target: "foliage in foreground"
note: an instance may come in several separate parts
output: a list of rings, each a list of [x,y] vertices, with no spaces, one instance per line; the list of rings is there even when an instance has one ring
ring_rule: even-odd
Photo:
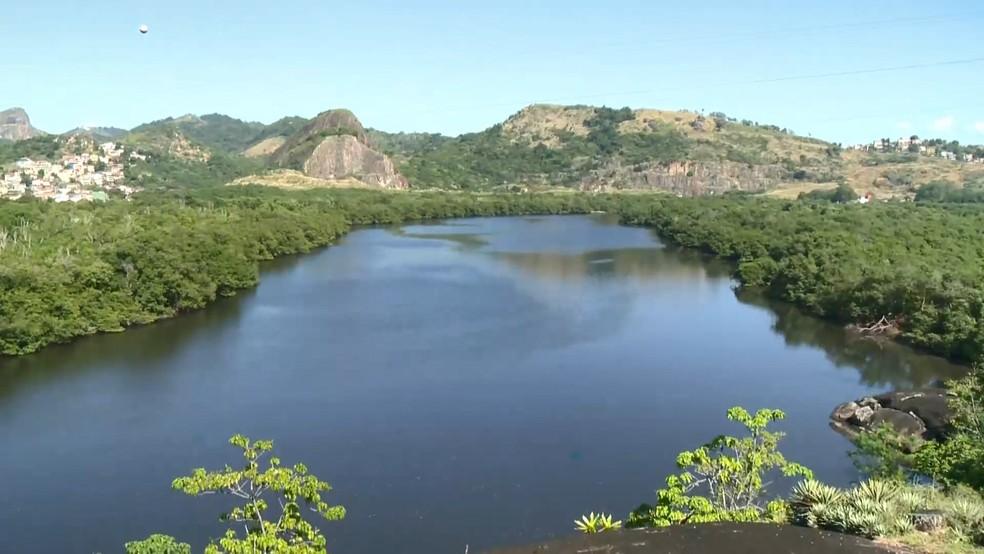
[[[612,514],[597,513],[592,512],[588,515],[582,515],[580,519],[575,520],[575,528],[579,531],[586,534],[592,534],[616,530],[622,527],[622,521],[614,521]]]
[[[929,476],[946,485],[967,485],[984,494],[984,362],[981,362],[967,377],[949,383],[950,397],[947,402],[952,412],[952,432],[946,441],[940,443],[928,442],[913,455],[913,467],[919,472]]]
[[[229,466],[217,471],[208,471],[202,468],[194,470],[191,475],[177,478],[171,483],[174,489],[193,496],[219,493],[237,498],[239,504],[219,518],[231,525],[222,538],[206,547],[205,554],[325,554],[327,541],[321,531],[304,517],[306,513],[312,513],[327,521],[342,520],[345,516],[345,507],[328,505],[321,496],[331,490],[330,485],[309,473],[305,465],[298,463],[291,467],[283,466],[279,458],[270,455],[274,442],[267,440],[252,441],[241,435],[234,435],[229,442],[241,450],[246,464],[239,470]],[[189,554],[190,547],[168,536],[155,534],[144,540],[126,543],[127,554]],[[261,467],[261,461],[266,457],[266,468]]]
[[[893,428],[886,426],[863,432],[854,439],[855,451],[850,454],[859,470],[874,479],[903,481],[914,474],[928,477],[945,487],[966,486],[984,493],[984,364],[978,364],[966,377],[948,383],[948,404],[952,413],[950,434],[941,442],[923,440],[919,438],[900,435]]]
[[[778,410],[762,409],[752,415],[742,407],[732,407],[727,414],[728,419],[743,425],[749,435],[743,437],[721,436],[695,450],[682,452],[677,458],[677,466],[684,471],[666,478],[666,488],[657,491],[656,505],[643,504],[629,515],[628,522],[629,527],[660,527],[676,524],[727,521],[751,522],[764,521],[781,521],[785,519],[786,507],[781,500],[765,501],[767,477],[777,471],[787,477],[799,476],[812,479],[813,473],[802,465],[788,461],[778,449],[778,443],[785,434],[766,430],[769,424],[784,418],[784,413]]]
[[[872,538],[904,538],[920,531],[930,531],[945,539],[941,541],[967,545],[984,540],[984,499],[970,489],[956,489],[946,492],[932,486],[907,484],[894,481],[870,480],[848,490],[843,490],[812,480],[802,481],[794,490],[789,502],[794,522],[803,525]]]

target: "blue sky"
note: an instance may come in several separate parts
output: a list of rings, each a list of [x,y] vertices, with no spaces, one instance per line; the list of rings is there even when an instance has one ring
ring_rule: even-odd
[[[755,1],[473,1],[203,0],[36,0],[5,2],[0,27],[0,107],[26,107],[37,127],[56,133],[83,124],[127,127],[171,115],[218,112],[267,123],[286,115],[311,116],[330,107],[349,107],[369,126],[391,131],[429,131],[453,134],[484,129],[532,102],[546,102],[719,111],[843,143],[913,134],[984,143],[984,4],[975,0]],[[143,22],[151,28],[145,37],[136,31]]]

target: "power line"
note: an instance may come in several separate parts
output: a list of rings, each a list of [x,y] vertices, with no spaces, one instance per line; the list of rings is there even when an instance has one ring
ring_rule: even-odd
[[[984,56],[977,57],[931,62],[879,67],[811,74],[791,75],[745,80],[710,83],[694,86],[685,86],[668,88],[602,92],[542,100],[532,103],[558,103],[615,96],[624,96],[670,92],[684,92],[714,88],[735,86],[833,78],[919,69],[974,64],[984,62]],[[429,113],[435,111],[455,111],[516,106],[516,102],[480,105],[462,106],[422,111],[421,113]],[[667,100],[665,98],[655,100]]]

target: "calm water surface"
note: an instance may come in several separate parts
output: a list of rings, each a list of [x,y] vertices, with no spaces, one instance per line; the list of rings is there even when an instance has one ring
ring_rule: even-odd
[[[227,504],[222,497],[190,498],[169,490],[170,479],[196,467],[238,463],[225,441],[234,432],[273,440],[285,462],[301,461],[336,487],[327,498],[349,508],[347,520],[323,525],[332,553],[456,553],[570,533],[571,521],[582,512],[602,510],[622,515],[653,496],[677,454],[731,428],[723,414],[732,405],[786,409],[787,456],[812,466],[822,479],[843,484],[856,477],[845,454],[849,444],[826,426],[833,405],[868,393],[956,376],[963,369],[901,347],[849,340],[840,329],[755,297],[736,297],[725,265],[663,246],[647,229],[619,227],[603,216],[456,220],[444,224],[355,231],[334,248],[268,265],[258,288],[197,313],[117,335],[93,337],[24,358],[0,360],[0,468],[5,498],[0,505],[0,552],[120,552],[125,541],[164,531],[192,543],[196,551],[224,529],[215,519]]]

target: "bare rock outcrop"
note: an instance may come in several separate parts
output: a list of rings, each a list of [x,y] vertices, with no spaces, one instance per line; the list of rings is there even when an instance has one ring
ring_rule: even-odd
[[[627,190],[661,190],[684,196],[695,196],[736,191],[761,192],[773,187],[785,177],[786,170],[780,165],[752,165],[727,161],[704,162],[692,161],[679,161],[666,164],[653,163],[630,166],[614,165],[597,171],[582,180],[580,188],[587,191]]]
[[[327,180],[340,180],[354,179],[371,186],[393,189],[404,189],[409,187],[407,180],[400,174],[387,156],[373,149],[367,133],[359,120],[348,110],[330,110],[320,114],[299,131],[285,141],[272,155],[272,160],[282,167],[300,170],[307,176]]]
[[[304,173],[308,176],[331,180],[353,178],[370,185],[393,189],[405,189],[409,186],[407,180],[399,174],[391,160],[386,156],[370,148],[356,137],[348,135],[326,137],[314,150],[304,164]]]
[[[21,108],[12,108],[0,112],[0,139],[17,141],[26,139],[43,134],[42,132],[32,126],[30,119],[26,111]]]

